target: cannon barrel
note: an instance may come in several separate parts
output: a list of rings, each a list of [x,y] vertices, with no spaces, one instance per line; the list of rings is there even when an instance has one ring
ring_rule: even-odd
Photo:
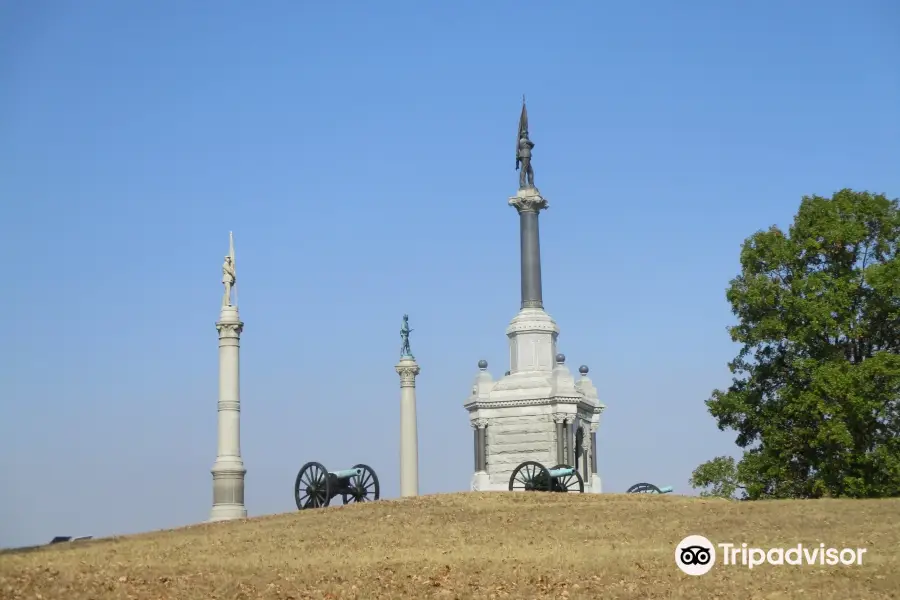
[[[665,486],[660,489],[660,493],[663,494],[670,493],[674,491],[674,490],[673,486]]]
[[[565,477],[571,475],[575,472],[574,468],[569,467],[567,468],[558,468],[549,470],[550,477],[555,478]]]
[[[343,470],[332,472],[330,474],[340,479],[344,479],[349,478],[355,475],[360,475],[363,469],[357,468]]]

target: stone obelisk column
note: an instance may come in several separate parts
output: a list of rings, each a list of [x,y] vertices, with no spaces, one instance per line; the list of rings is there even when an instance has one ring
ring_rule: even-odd
[[[418,450],[415,379],[420,372],[420,368],[410,350],[409,341],[409,334],[412,330],[408,327],[408,316],[404,315],[401,331],[402,344],[400,362],[394,367],[400,378],[401,393],[400,404],[400,478],[401,496],[417,496],[419,492],[418,487]]]
[[[247,513],[244,503],[244,482],[246,471],[242,460],[240,446],[240,378],[239,355],[240,337],[243,327],[236,304],[232,302],[232,293],[236,297],[235,285],[236,281],[233,236],[230,245],[230,252],[223,265],[223,282],[225,289],[219,320],[216,325],[219,335],[219,388],[218,411],[218,446],[217,457],[212,469],[213,485],[213,505],[209,521],[218,521],[245,518]]]

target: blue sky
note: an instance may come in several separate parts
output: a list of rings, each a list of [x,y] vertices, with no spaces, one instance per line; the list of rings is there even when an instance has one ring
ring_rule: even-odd
[[[734,322],[723,293],[737,270],[740,242],[759,228],[789,224],[802,196],[851,187],[900,197],[900,5],[894,2],[477,2],[120,2],[6,2],[0,8],[0,239],[4,331],[0,353],[0,547],[46,542],[54,535],[107,535],[183,525],[208,518],[216,444],[217,338],[214,326],[222,293],[219,266],[235,231],[241,314],[246,324],[242,342],[242,448],[247,468],[246,501],[251,516],[293,510],[292,483],[300,464],[313,459],[335,469],[366,461],[379,472],[385,498],[398,496],[399,381],[396,373],[401,315],[410,313],[412,349],[423,368],[418,380],[421,492],[467,490],[471,462],[471,432],[463,405],[482,357],[496,378],[509,368],[505,328],[519,307],[517,215],[505,202],[517,187],[513,149],[521,95],[527,94],[537,183],[551,204],[541,223],[545,306],[561,327],[560,346],[573,370],[586,363],[607,409],[600,430],[600,468],[606,491],[619,492],[642,480],[687,491],[691,469],[712,456],[735,452],[732,433],[720,433],[703,405],[712,390],[730,382],[726,364],[737,352],[724,328]]]

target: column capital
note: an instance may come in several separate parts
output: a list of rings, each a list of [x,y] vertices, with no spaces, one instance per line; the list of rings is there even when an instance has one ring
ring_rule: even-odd
[[[239,338],[243,329],[244,323],[239,321],[235,322],[219,321],[215,325],[220,338]]]
[[[478,418],[470,420],[470,425],[473,429],[477,429],[484,428],[488,426],[490,422],[490,420],[486,418]]]
[[[409,360],[403,360],[394,367],[400,377],[401,383],[401,387],[415,387],[415,377],[419,374],[421,370],[419,366],[416,362]]]
[[[516,195],[509,198],[508,204],[516,209],[520,214],[524,212],[530,212],[539,213],[540,210],[549,208],[549,203],[540,193],[536,188],[521,189]]]
[[[568,419],[571,415],[568,413],[556,412],[558,413],[553,413],[552,418],[555,423],[562,423]]]

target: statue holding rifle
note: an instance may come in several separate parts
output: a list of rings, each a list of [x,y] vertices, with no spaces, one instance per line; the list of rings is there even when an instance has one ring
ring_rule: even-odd
[[[409,340],[409,335],[413,330],[409,328],[408,315],[404,314],[400,333],[401,337],[401,358],[406,357],[412,357]]]

